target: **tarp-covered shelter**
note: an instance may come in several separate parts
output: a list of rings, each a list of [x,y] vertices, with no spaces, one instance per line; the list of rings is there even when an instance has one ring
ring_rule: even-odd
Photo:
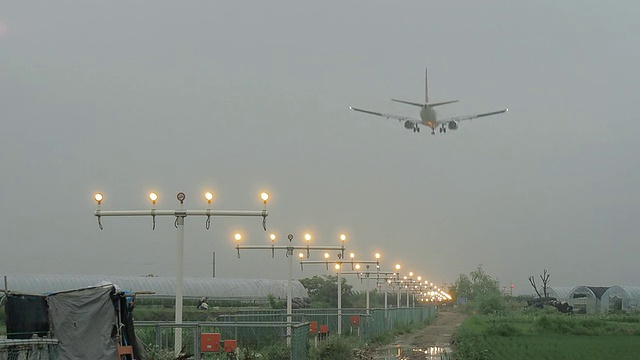
[[[601,309],[601,297],[609,287],[579,286],[570,291],[568,303],[574,308],[574,312],[590,314],[599,313]]]
[[[6,297],[6,303],[5,307],[7,339],[29,339],[35,337],[45,337],[49,335],[50,328],[48,307],[47,306],[46,297],[41,295],[32,295],[7,293]]]
[[[6,312],[17,316],[7,316],[7,338],[30,338],[34,336],[46,336],[57,340],[57,360],[91,359],[96,360],[116,360],[118,346],[131,346],[137,360],[143,358],[135,339],[131,309],[125,292],[118,291],[113,284],[105,285],[40,295],[32,294],[26,295],[10,291],[7,295]],[[26,313],[32,309],[35,313]]]
[[[635,311],[640,310],[640,287],[634,287],[614,285],[605,291],[601,299],[601,308],[604,313],[617,310],[628,311]]]

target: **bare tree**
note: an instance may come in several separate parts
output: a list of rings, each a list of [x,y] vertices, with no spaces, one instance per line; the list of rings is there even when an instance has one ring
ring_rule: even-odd
[[[550,276],[547,271],[548,270],[544,269],[543,273],[540,277],[542,281],[542,288],[543,294],[540,294],[540,293],[535,282],[535,277],[531,275],[528,279],[530,283],[534,289],[539,298],[542,298],[544,294],[544,298],[548,298],[548,294],[547,290]]]
[[[547,298],[548,296],[547,288],[549,281],[550,274],[548,274],[546,269],[544,269],[543,275],[540,275],[540,277],[543,283],[543,286],[542,286],[544,297]]]
[[[536,283],[535,285],[535,280],[534,276],[530,276],[528,279],[530,283],[534,289],[539,298],[543,297],[542,296],[539,291],[538,291]]]

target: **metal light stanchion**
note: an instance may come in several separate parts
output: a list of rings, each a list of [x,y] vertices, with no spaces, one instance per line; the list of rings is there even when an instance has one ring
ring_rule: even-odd
[[[207,210],[184,210],[184,201],[186,196],[183,192],[179,192],[176,197],[180,204],[179,210],[156,210],[155,206],[158,199],[158,194],[154,192],[149,194],[149,198],[152,203],[152,208],[148,210],[133,210],[107,211],[101,210],[101,204],[104,199],[103,194],[99,193],[95,194],[94,198],[99,206],[94,214],[97,218],[99,227],[102,231],[103,226],[101,221],[102,217],[112,217],[117,216],[124,217],[151,216],[152,220],[152,229],[155,230],[156,220],[156,216],[171,216],[175,217],[174,225],[177,230],[176,261],[176,274],[175,325],[182,324],[183,292],[183,260],[184,238],[184,224],[186,216],[206,216],[207,218],[205,225],[208,230],[210,226],[210,218],[213,216],[231,216],[235,217],[254,216],[263,218],[262,225],[266,232],[266,218],[268,215],[266,208],[267,201],[269,196],[265,191],[260,196],[264,204],[264,209],[260,211],[234,210],[211,210],[210,205],[214,195],[209,191],[205,195],[208,205]],[[181,329],[177,326],[175,334],[175,346],[176,356],[181,350],[182,346]]]
[[[385,277],[384,282],[385,287],[384,288],[384,315],[385,319],[387,318],[388,300],[388,291],[391,286],[391,279],[387,277]],[[377,271],[376,273],[378,277],[377,279],[376,286],[380,287],[382,286],[381,282],[380,275],[387,276],[391,275],[391,278],[397,278],[398,274],[396,272],[382,271]]]
[[[236,245],[236,248],[239,259],[240,257],[240,250],[249,250],[253,249],[264,250],[271,250],[272,258],[275,256],[275,250],[286,250],[286,255],[289,260],[288,287],[287,292],[287,344],[291,346],[292,322],[292,288],[293,266],[294,250],[306,250],[307,258],[309,257],[312,250],[323,250],[327,251],[332,250],[337,250],[344,254],[344,244],[345,236],[341,235],[343,245],[339,246],[323,245],[316,246],[306,245],[301,245],[297,246],[292,243],[294,236],[293,234],[288,234],[289,245],[275,245],[276,238],[275,234],[271,234],[270,237],[273,245]],[[311,234],[304,234],[305,241],[309,242],[311,239]],[[242,238],[240,234],[236,234],[235,239],[239,242]]]
[[[369,315],[370,313],[370,298],[369,294],[370,288],[369,283],[370,275],[375,274],[377,280],[379,279],[380,271],[379,261],[381,256],[378,252],[375,255],[376,261],[358,261],[355,266],[356,272],[345,272],[342,274],[354,274],[361,278],[364,276],[366,279],[366,314]],[[370,264],[376,264],[375,271],[370,271]],[[360,264],[366,264],[366,270],[361,271]],[[353,256],[352,259],[353,262]]]
[[[363,261],[359,262],[351,260],[349,261],[344,261],[344,253],[338,254],[338,260],[336,261],[329,260],[329,255],[327,252],[325,255],[325,261],[301,261],[301,267],[306,264],[325,264],[328,271],[329,263],[335,263],[335,270],[337,271],[338,289],[338,310],[337,308],[338,321],[337,328],[338,336],[340,336],[342,332],[342,289],[341,282],[342,264],[351,264],[353,270],[355,270],[355,265],[360,264],[375,264],[379,267],[379,261]],[[353,260],[354,255],[351,253],[351,257]],[[342,241],[344,241],[341,236]]]

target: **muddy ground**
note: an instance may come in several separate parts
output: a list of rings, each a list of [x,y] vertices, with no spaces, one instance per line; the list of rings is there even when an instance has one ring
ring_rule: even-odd
[[[446,311],[440,311],[434,322],[430,325],[410,333],[397,336],[393,343],[381,346],[376,349],[369,349],[363,359],[404,359],[408,360],[421,359],[437,359],[441,357],[438,355],[444,351],[451,354],[451,340],[452,336],[460,325],[467,317],[468,315],[462,313]]]

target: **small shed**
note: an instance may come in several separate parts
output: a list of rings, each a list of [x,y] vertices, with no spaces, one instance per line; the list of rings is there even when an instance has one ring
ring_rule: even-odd
[[[604,292],[601,299],[601,309],[604,313],[617,310],[622,310],[627,312],[640,310],[640,287],[634,287],[614,285]]]
[[[601,309],[601,301],[602,295],[611,287],[581,286],[577,286],[569,293],[569,304],[574,308],[574,312],[590,314],[599,313]]]

